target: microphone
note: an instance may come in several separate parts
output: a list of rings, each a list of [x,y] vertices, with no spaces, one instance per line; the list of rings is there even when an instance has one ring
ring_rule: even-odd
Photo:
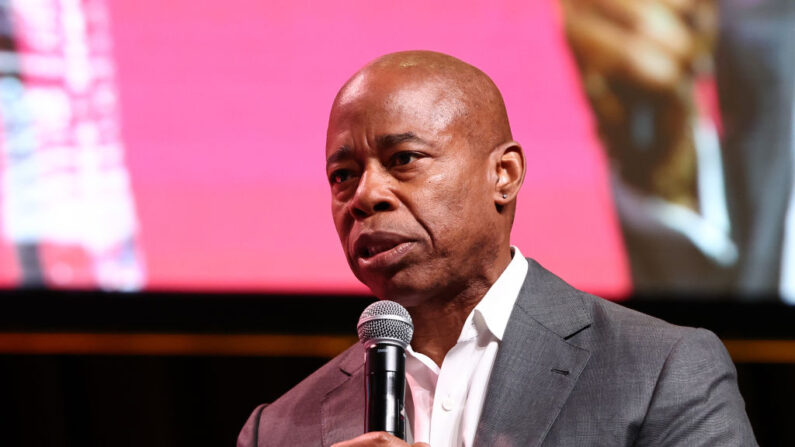
[[[362,313],[357,326],[358,336],[365,349],[365,432],[385,431],[405,441],[404,399],[405,395],[405,349],[409,344],[413,335],[413,323],[407,310],[393,301],[383,300],[369,305]]]

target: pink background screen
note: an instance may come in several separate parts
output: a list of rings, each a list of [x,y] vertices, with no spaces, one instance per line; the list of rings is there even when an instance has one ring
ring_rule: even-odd
[[[330,216],[330,196],[324,174],[324,140],[329,108],[336,91],[351,74],[374,57],[397,50],[426,49],[447,52],[482,69],[494,79],[504,95],[515,137],[526,149],[528,171],[513,232],[513,244],[574,285],[610,297],[621,297],[631,291],[627,263],[608,187],[606,164],[561,30],[555,1],[470,2],[466,1],[345,2],[344,7],[327,2],[241,0],[117,0],[109,3],[121,110],[125,160],[131,178],[148,289],[205,290],[249,290],[271,292],[350,293],[367,292],[351,274],[344,259]],[[14,282],[10,247],[2,245],[7,285]]]

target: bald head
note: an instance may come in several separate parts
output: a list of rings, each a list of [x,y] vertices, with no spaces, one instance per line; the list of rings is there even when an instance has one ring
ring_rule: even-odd
[[[513,140],[503,99],[494,82],[478,68],[449,55],[428,51],[407,51],[389,54],[372,61],[351,77],[339,91],[332,107],[331,121],[335,119],[335,114],[345,114],[348,105],[364,98],[377,100],[402,112],[408,107],[417,109],[412,113],[425,113],[429,125],[439,130],[450,128],[468,140],[473,148],[488,150],[501,143]]]

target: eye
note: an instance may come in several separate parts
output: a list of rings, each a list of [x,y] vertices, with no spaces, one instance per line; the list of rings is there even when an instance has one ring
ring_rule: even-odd
[[[401,166],[406,165],[419,158],[420,158],[420,154],[414,152],[404,151],[403,152],[399,152],[394,155],[391,159],[390,166]]]
[[[333,171],[329,177],[329,180],[332,185],[339,184],[343,183],[351,178],[351,174],[350,170],[344,169],[339,169],[334,171]]]

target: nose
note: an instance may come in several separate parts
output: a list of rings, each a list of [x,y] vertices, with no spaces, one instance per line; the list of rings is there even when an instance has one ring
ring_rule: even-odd
[[[367,169],[363,172],[354,195],[349,204],[349,213],[356,219],[363,219],[379,212],[390,211],[396,209],[397,205],[396,199],[390,188],[393,179],[385,171],[377,169]]]

